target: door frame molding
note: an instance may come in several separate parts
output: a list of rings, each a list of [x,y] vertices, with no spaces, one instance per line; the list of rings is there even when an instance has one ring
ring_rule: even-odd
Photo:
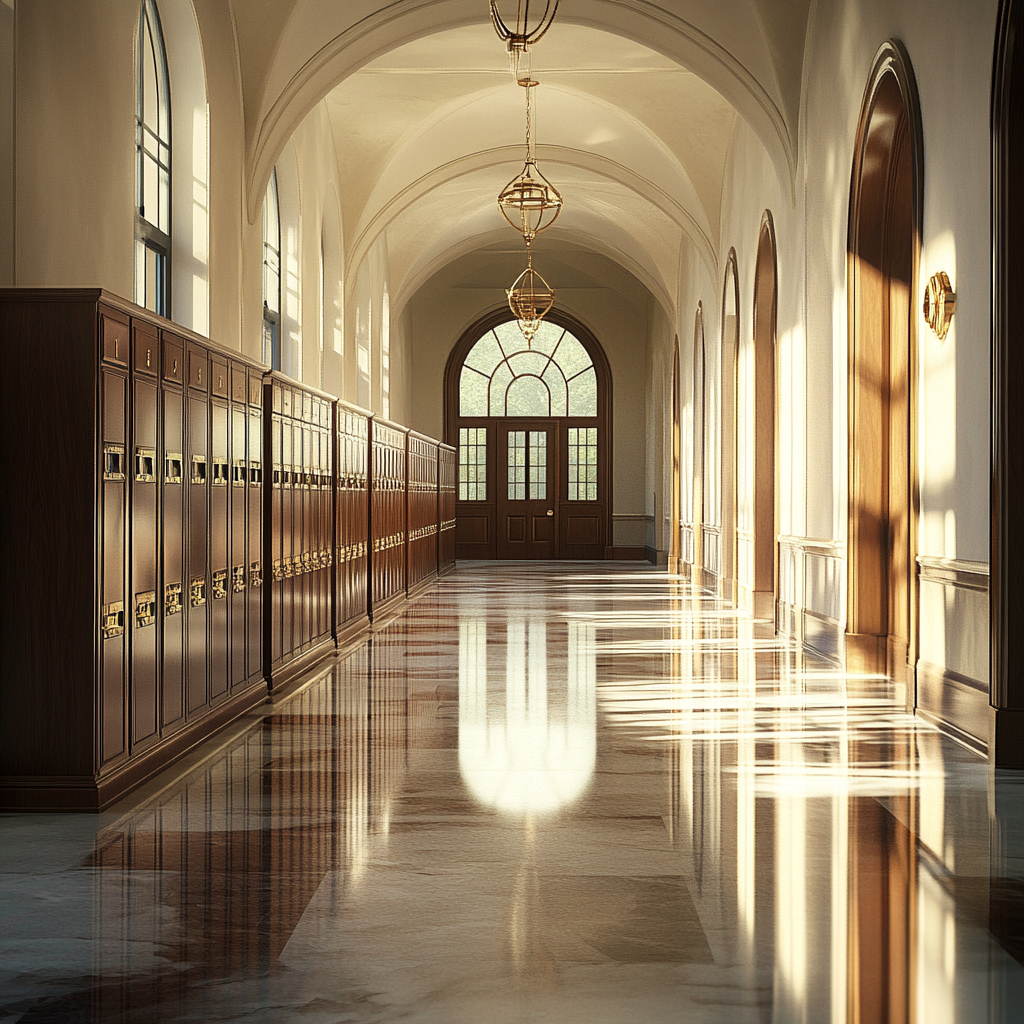
[[[920,485],[918,461],[919,318],[916,314],[919,287],[924,185],[924,160],[922,121],[916,81],[909,56],[901,41],[890,40],[882,44],[874,58],[861,105],[856,135],[850,190],[847,249],[848,317],[848,461],[846,623],[846,655],[860,670],[885,672],[889,626],[881,636],[863,630],[860,579],[862,548],[858,496],[862,493],[859,477],[858,442],[861,434],[856,415],[858,351],[858,283],[859,231],[866,152],[879,90],[891,76],[897,85],[908,122],[908,141],[911,163],[911,278],[909,285],[908,364],[908,620],[908,664],[913,672],[918,653],[919,599],[916,566],[918,528],[920,509]],[[915,699],[910,691],[907,702]]]

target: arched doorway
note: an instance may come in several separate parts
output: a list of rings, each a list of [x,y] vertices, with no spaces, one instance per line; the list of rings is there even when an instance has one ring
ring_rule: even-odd
[[[753,348],[750,370],[752,374],[751,401],[752,412],[750,456],[753,462],[748,477],[752,482],[749,511],[746,520],[750,546],[747,573],[750,590],[750,608],[755,617],[777,620],[778,578],[778,510],[776,380],[777,258],[773,219],[767,210],[762,219],[758,245],[753,298]]]
[[[705,349],[702,305],[699,303],[696,311],[694,331],[691,413],[692,421],[691,435],[692,447],[691,458],[689,515],[690,519],[690,542],[687,546],[690,563],[690,580],[700,586],[706,585],[704,569],[703,528],[705,453]]]
[[[911,315],[920,246],[922,164],[919,110],[911,65],[900,44],[888,43],[878,53],[869,79],[858,129],[852,178],[848,244],[849,315],[849,478],[847,616],[846,651],[848,669],[884,673],[913,690],[916,618],[915,528],[917,494],[913,428],[915,413],[916,318]]]
[[[1019,242],[1024,226],[1024,4],[1019,0],[1003,0],[997,37],[992,116],[993,154],[994,325],[992,363],[992,461],[990,587],[991,646],[990,659],[992,717],[989,740],[990,762],[999,767],[1024,768],[1024,605],[1016,582],[1024,571],[1024,539],[1018,526],[1019,496],[1024,485],[1024,421],[1019,410],[1019,396],[1024,385],[1024,328],[1015,306],[1024,287],[1024,257]]]
[[[456,506],[456,557],[494,559],[603,559],[611,540],[612,483],[611,374],[602,347],[584,325],[562,313],[551,312],[529,344],[507,308],[485,316],[465,332],[448,357],[445,375],[445,431],[448,442],[459,450],[459,476]]]
[[[679,574],[682,568],[682,492],[681,442],[682,422],[679,342],[676,336],[674,344],[671,400],[672,404],[671,421],[671,523],[669,561],[668,565],[670,573]]]
[[[737,374],[740,332],[739,315],[739,284],[736,251],[731,249],[727,261],[722,300],[721,397],[720,451],[721,455],[721,560],[720,593],[727,600],[735,602],[737,597],[737,403]]]

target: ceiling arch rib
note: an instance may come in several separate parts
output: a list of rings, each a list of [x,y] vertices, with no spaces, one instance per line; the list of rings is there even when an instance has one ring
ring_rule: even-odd
[[[333,0],[296,0],[272,60],[262,68],[253,68],[246,53],[241,54],[243,85],[248,103],[260,110],[248,129],[246,179],[250,220],[254,220],[276,155],[309,110],[340,82],[373,59],[405,43],[459,26],[480,24],[479,0],[398,0],[379,10],[371,0],[352,0],[342,5]],[[778,53],[778,47],[766,47],[760,25],[769,9],[759,7],[760,19],[752,16],[746,0],[720,0],[714,5],[699,5],[692,0],[673,4],[693,19],[646,0],[579,0],[559,13],[561,24],[589,26],[637,42],[693,71],[729,101],[759,136],[783,181],[794,187],[796,132],[784,112],[794,108],[793,100],[779,95],[780,74],[763,62],[787,58],[800,60],[800,54]],[[806,11],[807,0],[787,0],[778,6],[791,19]],[[718,32],[725,38],[730,24],[736,29],[724,44],[699,26],[710,18],[712,8]],[[239,5],[235,19],[257,16],[243,14]]]

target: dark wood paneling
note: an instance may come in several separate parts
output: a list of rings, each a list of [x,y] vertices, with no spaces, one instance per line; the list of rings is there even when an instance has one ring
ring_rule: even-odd
[[[371,558],[370,581],[370,616],[405,592],[406,584],[406,440],[407,430],[397,425],[375,419],[372,424],[371,459],[371,505],[370,514]]]
[[[437,441],[410,431],[408,435],[407,461],[407,593],[411,593],[437,575],[439,530],[438,511],[438,464]]]
[[[6,535],[19,540],[5,548],[3,627],[7,662],[0,680],[0,807],[102,809],[260,698],[251,688],[213,715],[207,706],[207,606],[188,607],[190,574],[198,576],[197,597],[209,600],[209,424],[207,344],[128,302],[95,290],[0,290],[0,332],[21,342],[7,351],[3,379],[4,471],[19,484],[5,504]],[[228,355],[215,351],[216,358],[227,366]],[[197,483],[191,482],[194,454]]]
[[[368,606],[368,503],[369,413],[339,402],[336,411],[335,488],[335,520],[336,524],[335,561],[335,629],[339,638],[367,618]]]

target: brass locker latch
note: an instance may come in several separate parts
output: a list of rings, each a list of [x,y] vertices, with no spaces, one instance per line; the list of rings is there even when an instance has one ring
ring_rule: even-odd
[[[262,474],[261,463],[256,461],[250,462],[249,477],[249,481],[251,485],[259,486],[262,482]]]
[[[182,475],[183,461],[181,453],[169,452],[165,456],[165,483],[170,484],[176,484],[180,485],[182,482]]]
[[[155,450],[150,448],[136,447],[135,458],[135,478],[136,482],[150,483],[155,481]]]
[[[154,624],[156,619],[156,595],[154,591],[137,593],[135,597],[135,611],[136,627],[140,628]]]
[[[197,576],[191,578],[190,585],[190,605],[194,608],[202,606],[206,604],[205,587],[205,576]]]
[[[176,615],[181,613],[182,609],[181,599],[182,595],[182,583],[170,583],[165,586],[165,602],[164,611],[165,617]]]
[[[191,484],[202,485],[206,483],[206,457],[203,455],[194,455],[191,460]]]
[[[125,446],[120,444],[103,444],[103,479],[124,481],[125,477]]]
[[[103,605],[101,611],[101,629],[103,638],[108,639],[120,636],[124,633],[124,603],[120,601]]]
[[[245,590],[245,569],[244,565],[232,566],[232,591],[239,594]]]
[[[280,581],[284,579],[284,574],[283,567],[280,560],[275,560],[272,566],[272,580],[276,581]]]
[[[225,598],[227,593],[227,570],[223,569],[214,572],[212,578],[212,595],[214,600],[220,600]]]
[[[247,474],[245,459],[234,460],[232,483],[233,487],[245,487]]]
[[[217,486],[227,486],[229,474],[229,464],[227,460],[222,458],[214,458],[213,463],[212,485]]]
[[[275,487],[279,487],[283,486],[283,468],[281,464],[274,464],[272,471],[272,485]]]
[[[251,563],[250,570],[250,588],[258,588],[262,586],[262,572],[259,560]]]

